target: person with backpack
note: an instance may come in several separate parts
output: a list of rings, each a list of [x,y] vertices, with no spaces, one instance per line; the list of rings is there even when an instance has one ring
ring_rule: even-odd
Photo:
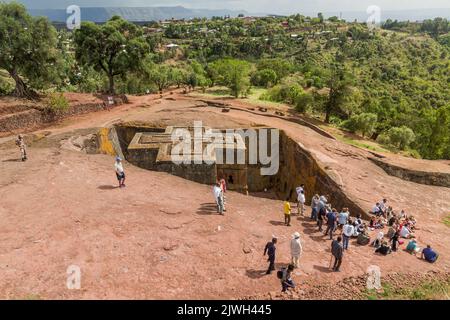
[[[275,262],[276,248],[277,238],[273,236],[272,239],[272,241],[267,243],[264,250],[264,257],[267,253],[268,257],[269,266],[267,271],[266,274],[271,274],[271,272],[275,270]]]
[[[280,279],[282,288],[282,292],[286,292],[289,288],[295,288],[295,284],[291,277],[294,270],[294,265],[290,264],[287,268],[283,268],[279,271],[277,273],[277,277]]]

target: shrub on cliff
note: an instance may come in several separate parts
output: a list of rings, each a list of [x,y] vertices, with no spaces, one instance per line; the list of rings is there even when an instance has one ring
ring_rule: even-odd
[[[45,106],[50,112],[55,113],[59,113],[67,111],[69,108],[69,102],[66,98],[62,93],[51,93],[47,95],[47,96],[44,100]]]

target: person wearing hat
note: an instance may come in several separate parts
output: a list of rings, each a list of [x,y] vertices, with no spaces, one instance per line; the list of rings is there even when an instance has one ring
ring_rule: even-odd
[[[272,236],[272,241],[267,243],[264,250],[264,257],[266,254],[268,255],[269,267],[266,273],[267,274],[271,274],[271,272],[275,270],[275,260],[276,248],[277,238],[274,236]]]
[[[295,268],[298,268],[299,266],[299,260],[302,253],[302,247],[300,239],[300,235],[299,232],[295,232],[291,241],[290,245],[292,261],[292,266],[293,264]]]
[[[120,188],[125,187],[125,173],[123,167],[122,160],[121,158],[117,156],[116,159],[115,166],[115,170],[117,178],[119,182],[119,186]]]
[[[22,161],[26,161],[27,159],[26,145],[22,135],[18,135],[18,139],[16,141],[16,145],[20,148],[21,156]]]

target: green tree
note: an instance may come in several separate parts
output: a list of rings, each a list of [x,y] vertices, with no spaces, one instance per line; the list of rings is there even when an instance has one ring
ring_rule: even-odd
[[[347,95],[351,93],[352,78],[347,70],[342,57],[338,57],[331,63],[328,76],[326,83],[329,90],[328,97],[324,104],[325,114],[325,122],[329,124],[331,115],[341,111],[346,99]]]
[[[388,130],[387,134],[388,140],[390,144],[402,150],[403,150],[412,143],[415,139],[415,135],[413,131],[409,128],[405,126],[400,126],[402,127],[393,127]]]
[[[134,24],[127,21],[116,15],[103,25],[97,25],[91,22],[84,22],[80,29],[76,30],[74,36],[74,40],[76,47],[75,55],[78,62],[82,65],[89,65],[99,72],[103,71],[107,76],[109,81],[108,92],[113,95],[115,91],[114,81],[117,76],[125,77],[128,72],[138,70],[141,66],[142,61],[147,55],[149,51],[149,46],[142,34],[142,30]]]
[[[232,59],[222,59],[216,61],[212,63],[211,67],[216,70],[216,74],[218,75],[218,82],[223,85],[227,87],[231,90],[234,97],[238,98],[239,96],[247,91],[250,85],[249,74],[251,70],[251,66],[248,62],[240,60]]]
[[[34,98],[38,97],[37,93],[29,87],[40,88],[45,84],[57,80],[56,66],[58,59],[56,48],[57,41],[55,28],[49,22],[46,18],[34,18],[30,16],[24,6],[15,2],[10,3],[0,3],[0,67],[6,70],[15,83],[15,88],[13,94],[18,97]]]
[[[370,113],[362,113],[357,115],[353,115],[349,120],[343,122],[342,126],[351,131],[352,132],[360,132],[363,137],[371,135],[375,130],[378,118],[376,114]]]
[[[277,75],[274,70],[270,69],[264,69],[256,72],[252,75],[251,80],[252,84],[256,86],[269,87],[275,85],[277,82]]]
[[[165,65],[160,65],[146,64],[144,68],[150,82],[156,85],[160,93],[162,93],[164,89],[168,88],[173,82],[173,76],[172,67]]]

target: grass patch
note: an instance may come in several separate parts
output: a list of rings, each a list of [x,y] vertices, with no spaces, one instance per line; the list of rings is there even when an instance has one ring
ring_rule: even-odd
[[[347,137],[343,135],[334,133],[333,136],[338,140],[347,143],[347,144],[362,148],[372,151],[377,152],[391,152],[391,151],[380,146],[374,142],[372,142],[361,140],[357,140]]]
[[[443,219],[444,224],[448,226],[449,228],[450,226],[450,215],[446,217]]]
[[[260,100],[261,95],[265,93],[268,90],[264,88],[252,88],[249,95],[244,98],[238,98],[245,102],[253,105],[267,107],[271,107],[275,108],[284,106],[286,104],[269,101],[264,100]],[[227,87],[216,86],[211,88],[206,89],[204,93],[200,91],[193,93],[194,95],[208,98],[234,98],[231,93],[231,92]]]
[[[395,289],[389,284],[383,284],[382,287],[384,289],[379,292],[372,290],[368,290],[366,293],[366,298],[369,300],[450,300],[450,278],[443,282],[442,281],[434,280],[425,282],[418,286],[410,288]]]

